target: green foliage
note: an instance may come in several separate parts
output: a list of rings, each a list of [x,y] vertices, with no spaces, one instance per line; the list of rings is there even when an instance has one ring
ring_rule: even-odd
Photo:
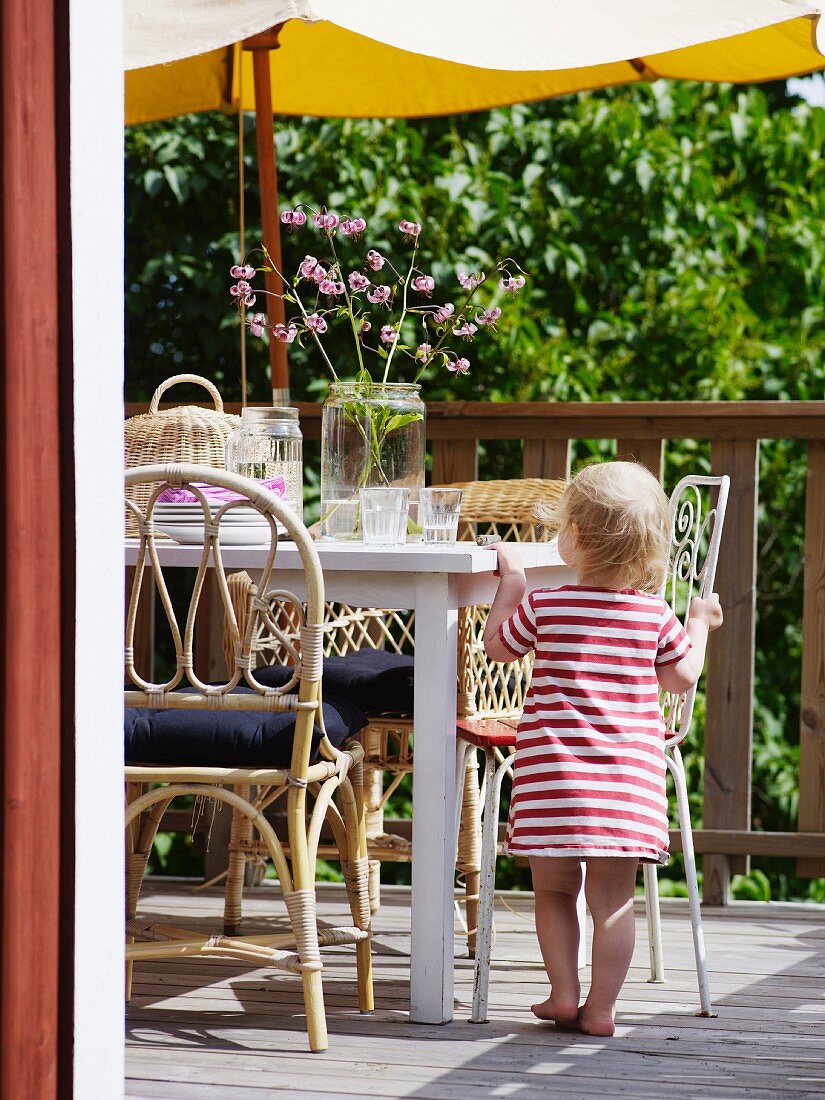
[[[528,288],[506,309],[497,333],[478,338],[467,350],[473,370],[461,379],[436,369],[423,376],[426,399],[565,400],[821,398],[825,376],[825,233],[825,110],[785,98],[783,91],[661,82],[465,116],[421,121],[276,119],[280,192],[287,203],[310,202],[369,221],[364,248],[396,245],[399,218],[423,222],[421,265],[441,285],[454,287],[455,267],[486,268],[508,252],[528,271]],[[130,129],[127,134],[127,397],[142,400],[169,374],[188,369],[214,378],[227,399],[239,399],[239,325],[228,294],[230,264],[238,261],[237,123],[231,117],[204,115]],[[802,543],[804,524],[804,445],[778,440],[762,446],[753,811],[755,828],[794,829],[797,801]],[[795,880],[791,862],[761,861],[759,871],[735,881],[738,896],[825,897],[825,884]],[[289,348],[294,396],[321,399],[327,376],[312,346]],[[261,239],[251,119],[246,118],[247,244],[252,249]],[[481,465],[486,476],[514,476],[521,462],[518,442],[486,444]],[[708,446],[686,441],[668,449],[667,482],[689,469],[707,469]],[[249,341],[251,398],[266,400],[266,348]],[[325,345],[340,375],[352,378],[356,368],[346,336],[330,333]],[[284,237],[284,262],[292,270],[317,239],[312,229]],[[688,750],[688,782],[697,823],[701,812],[701,743]],[[317,471],[307,468],[311,519],[317,510]],[[581,442],[576,456],[609,452],[609,444]],[[505,867],[506,882],[516,885],[522,871]],[[701,740],[703,700],[699,700],[696,729]]]
[[[369,243],[385,249],[397,243],[397,220],[412,215],[423,223],[421,268],[453,287],[453,260],[483,267],[509,251],[530,273],[528,288],[505,313],[499,333],[469,348],[474,370],[465,380],[438,373],[424,387],[429,398],[482,397],[494,399],[819,397],[823,375],[823,236],[825,111],[802,104],[774,108],[762,90],[660,83],[453,118],[419,121],[276,120],[280,189],[286,201],[326,202],[330,208],[367,217]],[[174,368],[201,369],[219,380],[227,397],[238,397],[238,331],[228,296],[228,267],[237,257],[237,128],[235,119],[206,115],[130,129],[127,135],[128,259],[128,376],[131,395],[147,393]],[[293,386],[298,396],[318,395],[325,376],[314,349],[292,347]],[[247,119],[248,246],[259,241],[251,119]],[[291,270],[318,237],[307,227],[284,238],[285,265]],[[333,359],[347,377],[355,373],[344,334],[328,340]],[[254,391],[265,395],[265,349],[256,342],[251,353]]]

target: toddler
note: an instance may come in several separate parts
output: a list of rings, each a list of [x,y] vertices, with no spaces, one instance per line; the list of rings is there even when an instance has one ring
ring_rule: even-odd
[[[553,514],[559,525],[559,555],[577,574],[578,584],[529,591],[517,552],[505,543],[497,546],[500,582],[484,633],[485,652],[494,660],[508,662],[535,650],[532,678],[518,732],[514,782],[505,845],[507,853],[529,857],[535,894],[537,935],[551,987],[549,998],[531,1007],[535,1016],[600,1037],[613,1035],[616,1001],[631,962],[635,936],[633,900],[638,861],[666,862],[668,845],[663,723],[658,700],[660,688],[680,695],[701,676],[708,634],[723,623],[718,597],[692,600],[685,630],[658,593],[664,581],[669,559],[669,514],[667,498],[656,479],[642,466],[624,461],[584,467],[570,482]],[[591,990],[580,1008],[576,898],[582,886],[582,862],[586,863],[585,892],[594,925]]]

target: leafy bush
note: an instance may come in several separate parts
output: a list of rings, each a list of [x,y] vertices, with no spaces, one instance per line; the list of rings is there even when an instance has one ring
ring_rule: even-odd
[[[483,267],[507,250],[530,272],[529,286],[496,336],[470,348],[473,370],[467,378],[433,377],[425,382],[426,398],[510,400],[821,398],[825,376],[825,235],[825,111],[786,97],[782,87],[743,88],[659,82],[472,115],[421,121],[276,119],[280,191],[289,204],[308,201],[369,219],[371,242],[388,245],[400,217],[424,222],[422,267],[438,279],[450,275],[441,257],[461,253],[470,267]],[[228,297],[228,267],[238,260],[237,127],[233,118],[204,114],[131,129],[127,134],[127,397],[145,401],[162,378],[182,369],[205,373],[216,381],[227,399],[239,399],[239,331]],[[754,827],[793,830],[796,821],[805,460],[803,444],[776,440],[762,447],[754,752]],[[795,880],[791,861],[754,861],[757,871],[733,884],[740,895],[825,897],[825,884]],[[293,396],[320,400],[326,383],[311,350],[290,348]],[[668,449],[667,481],[708,464],[708,447],[685,440]],[[487,476],[514,476],[520,468],[520,447],[510,442],[486,446],[482,467]],[[246,118],[247,242],[260,240],[251,118]],[[250,397],[267,400],[266,350],[250,344]],[[689,782],[697,824],[701,814],[701,744],[688,754]],[[312,248],[310,230],[283,239],[290,267]],[[329,350],[346,375],[348,349],[332,340]],[[609,447],[582,442],[578,455]],[[522,873],[504,870],[514,884]]]

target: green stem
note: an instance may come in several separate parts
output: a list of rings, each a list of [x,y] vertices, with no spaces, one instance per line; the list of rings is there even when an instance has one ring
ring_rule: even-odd
[[[284,286],[291,285],[291,294],[297,303],[305,322],[308,318],[308,314],[300,298],[295,285],[290,284],[283,274],[275,266],[266,248],[262,246],[262,250],[266,261],[272,270],[278,274],[281,279]],[[333,365],[326,352],[317,334],[313,329],[309,329],[317,345],[319,350],[331,373],[335,382],[339,381],[338,377]]]
[[[396,329],[396,334],[389,352],[386,362],[382,382],[386,385],[390,365],[397,345],[400,337],[403,325],[407,312],[407,300],[409,284],[412,272],[414,268],[418,244],[417,239],[414,245],[410,264],[404,284],[404,288],[402,302],[402,313]]]
[[[361,346],[360,336],[354,313],[352,301],[334,243],[334,239],[330,237],[330,243],[334,260],[344,288],[345,299],[347,306],[347,310],[350,320],[356,347],[356,351],[362,376],[368,374],[364,363]]]
[[[443,345],[453,326],[454,322],[452,319],[444,325],[444,330],[432,350],[426,361],[422,365],[417,374],[414,376],[413,383],[417,384],[427,366],[430,364]],[[456,320],[465,313],[471,301],[479,288],[484,283],[480,283],[468,292],[464,299],[455,316]],[[465,322],[469,319],[465,316]]]

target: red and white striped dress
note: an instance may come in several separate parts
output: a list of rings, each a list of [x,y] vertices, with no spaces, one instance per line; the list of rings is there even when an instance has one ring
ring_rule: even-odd
[[[535,663],[517,738],[514,782],[505,845],[508,854],[543,856],[623,856],[664,863],[669,853],[663,727],[656,667],[679,661],[692,647],[686,632],[663,599],[633,590],[620,591],[569,585],[554,589],[539,589],[528,593],[515,613],[500,627],[501,642],[518,658],[535,648]]]

